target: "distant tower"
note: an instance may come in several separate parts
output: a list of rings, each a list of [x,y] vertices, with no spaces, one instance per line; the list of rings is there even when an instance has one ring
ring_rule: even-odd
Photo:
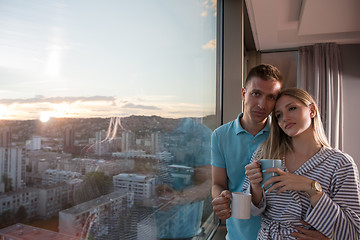
[[[103,155],[106,151],[106,147],[108,144],[109,143],[105,142],[104,141],[106,137],[106,131],[104,130],[102,130],[95,133],[95,154],[99,156]]]
[[[163,150],[162,146],[161,145],[161,137],[160,132],[153,132],[151,135],[151,154],[155,154],[154,155],[159,152],[162,152]]]
[[[72,126],[70,125],[65,128],[64,137],[63,148],[64,152],[71,153],[72,153],[73,149],[74,149],[75,137],[75,132]]]
[[[41,137],[39,136],[32,136],[31,145],[30,149],[33,150],[40,150],[41,148]]]
[[[130,131],[127,131],[122,133],[122,152],[126,152],[130,150],[134,150],[135,148],[135,135],[134,133]]]
[[[5,127],[0,129],[0,147],[7,148],[11,147],[12,136],[12,132],[10,128],[9,127]]]

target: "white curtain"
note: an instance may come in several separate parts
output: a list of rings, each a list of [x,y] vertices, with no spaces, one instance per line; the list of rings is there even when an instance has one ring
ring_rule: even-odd
[[[343,110],[342,103],[343,99],[341,61],[340,52],[338,45],[334,43],[326,43],[324,44],[318,44],[311,46],[299,47],[297,86],[309,92],[318,104],[327,137],[331,146],[343,150]]]

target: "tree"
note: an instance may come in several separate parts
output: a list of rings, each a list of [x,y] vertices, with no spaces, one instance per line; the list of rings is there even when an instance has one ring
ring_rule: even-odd
[[[86,175],[81,187],[77,193],[75,195],[75,200],[77,203],[81,203],[98,197],[102,195],[105,195],[113,191],[113,186],[112,177],[106,175],[102,172],[91,172]]]
[[[24,222],[27,218],[28,215],[26,210],[24,206],[20,206],[16,213],[15,214],[15,221],[18,222]]]
[[[14,224],[15,223],[15,219],[13,211],[9,210],[7,210],[3,212],[0,216],[0,228],[3,228]]]
[[[8,177],[8,176],[6,173],[2,175],[2,182],[4,183],[5,187],[5,192],[9,192],[12,191],[12,179]]]

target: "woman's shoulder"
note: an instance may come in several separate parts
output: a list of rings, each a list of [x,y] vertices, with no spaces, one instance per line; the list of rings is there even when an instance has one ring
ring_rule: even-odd
[[[340,150],[335,148],[323,147],[323,153],[326,157],[339,165],[356,165],[352,157],[348,154]]]

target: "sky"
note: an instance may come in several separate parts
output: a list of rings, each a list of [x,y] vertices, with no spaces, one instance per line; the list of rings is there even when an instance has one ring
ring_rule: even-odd
[[[0,0],[0,119],[31,119],[55,117],[104,117],[138,115],[157,115],[165,117],[199,117],[215,113],[215,90],[216,0],[184,0],[180,1],[170,0],[134,0],[130,1],[118,0]]]

